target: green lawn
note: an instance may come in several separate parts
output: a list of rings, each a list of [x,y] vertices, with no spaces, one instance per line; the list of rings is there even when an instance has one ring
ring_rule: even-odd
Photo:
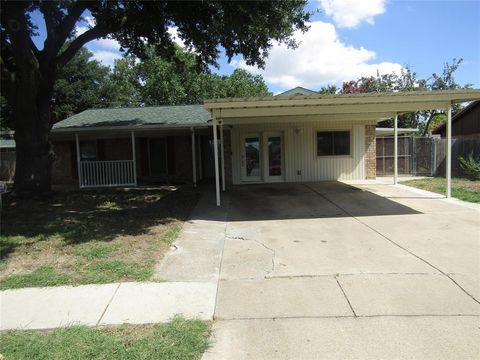
[[[164,190],[145,190],[139,189],[66,192],[58,193],[50,200],[32,200],[17,202],[13,199],[5,199],[3,206],[0,242],[0,289],[117,282],[118,281],[144,281],[152,278],[154,266],[176,237],[198,199],[199,194],[192,189],[182,188],[176,191]]]
[[[188,320],[178,317],[168,323],[153,325],[124,325],[117,327],[96,328],[76,327],[71,327],[49,331],[12,331],[2,333],[0,337],[0,352],[5,360],[23,360],[27,359],[46,360],[60,359],[79,360],[99,359],[104,360],[115,360],[140,359],[144,360],[163,359],[167,360],[199,359],[209,346],[210,328],[210,323],[198,320]]]
[[[476,203],[480,203],[480,181],[473,181],[461,178],[452,178],[452,196],[461,200]],[[402,182],[403,184],[425,190],[441,194],[446,194],[446,178],[424,178],[426,179],[411,180]]]

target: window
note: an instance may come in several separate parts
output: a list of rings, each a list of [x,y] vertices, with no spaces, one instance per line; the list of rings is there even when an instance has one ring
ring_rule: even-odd
[[[81,141],[80,144],[80,157],[81,161],[96,161],[97,159],[97,144],[95,140],[91,141]]]
[[[317,156],[342,155],[350,155],[350,131],[331,131],[323,132],[318,131],[317,134]]]

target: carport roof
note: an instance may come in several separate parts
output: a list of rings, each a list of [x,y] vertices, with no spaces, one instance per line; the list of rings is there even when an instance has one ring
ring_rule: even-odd
[[[480,89],[464,89],[460,90],[430,91],[395,92],[389,93],[367,93],[328,95],[300,95],[276,97],[236,98],[205,100],[204,105],[217,119],[256,117],[310,115],[326,115],[330,117],[341,115],[350,115],[367,119],[379,121],[393,116],[398,113],[433,109],[446,108],[449,104],[476,100],[480,100]]]

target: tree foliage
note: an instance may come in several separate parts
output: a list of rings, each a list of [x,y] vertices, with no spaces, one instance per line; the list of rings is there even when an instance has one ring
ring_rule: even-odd
[[[463,60],[454,58],[451,63],[445,63],[441,74],[433,73],[431,77],[427,79],[419,79],[416,72],[414,72],[408,67],[402,68],[401,73],[397,74],[393,73],[361,78],[344,82],[342,86],[341,93],[352,93],[393,92],[445,90],[453,90],[463,88],[471,88],[470,84],[462,86],[455,81],[454,74],[457,71]],[[430,109],[432,110],[419,111],[412,113],[408,113],[399,115],[399,127],[404,127],[419,128],[424,137],[432,127],[434,125],[444,121],[446,116],[443,109]],[[393,119],[380,122],[379,126],[388,127],[393,127]],[[458,112],[461,108],[461,104],[455,104],[452,108],[453,113]]]
[[[95,39],[110,38],[117,40],[128,53],[143,58],[149,47],[153,46],[157,54],[168,60],[175,56],[175,45],[169,29],[175,26],[178,35],[188,50],[194,50],[198,66],[206,68],[210,65],[217,65],[217,59],[222,49],[230,61],[234,55],[242,55],[248,65],[264,66],[264,60],[274,40],[292,47],[296,45],[292,36],[295,30],[306,31],[310,14],[305,11],[306,0],[262,1],[133,1],[121,0],[71,1],[32,0],[28,1],[0,1],[0,40],[1,44],[0,65],[2,94],[6,97],[12,112],[17,148],[17,165],[15,179],[15,187],[19,195],[26,196],[50,192],[52,155],[49,136],[55,118],[52,114],[52,100],[56,81],[62,70],[85,44]],[[34,39],[38,31],[31,16],[36,12],[41,13],[45,21],[46,37],[42,49],[36,46]],[[90,27],[79,35],[74,31],[85,15],[91,16]]]

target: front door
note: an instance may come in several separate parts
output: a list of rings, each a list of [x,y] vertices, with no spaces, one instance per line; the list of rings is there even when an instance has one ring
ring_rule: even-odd
[[[284,177],[283,152],[283,137],[281,132],[277,132],[275,133],[264,133],[264,139],[265,149],[264,156],[265,160],[264,161],[265,167],[264,171],[265,175],[265,182],[279,182],[283,181]]]
[[[167,146],[165,138],[150,138],[149,143],[150,175],[154,177],[166,177],[167,173]]]
[[[260,133],[255,133],[253,134],[248,134],[243,137],[242,162],[242,181],[249,182],[256,182],[261,181],[261,164],[261,140]]]

